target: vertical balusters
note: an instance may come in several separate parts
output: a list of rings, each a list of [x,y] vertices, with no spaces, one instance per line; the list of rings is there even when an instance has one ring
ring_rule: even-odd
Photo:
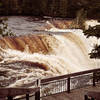
[[[61,92],[63,92],[63,79],[61,82]]]
[[[29,100],[29,94],[26,94],[26,100]]]
[[[58,83],[56,82],[55,86],[56,84],[55,93],[57,93],[57,89]]]
[[[62,84],[61,86],[61,81],[59,81],[59,92],[61,92]]]

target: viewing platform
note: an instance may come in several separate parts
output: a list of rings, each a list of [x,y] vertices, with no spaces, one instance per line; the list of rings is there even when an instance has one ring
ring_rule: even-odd
[[[59,76],[43,79],[38,79],[35,81],[36,85],[34,88],[0,88],[0,100],[100,100],[100,73],[100,68],[96,69],[95,69],[84,71],[78,72],[70,74]],[[18,98],[15,97],[20,96],[22,97],[20,98],[16,99]],[[22,96],[21,95],[24,95]],[[89,98],[91,99],[88,99]]]
[[[65,92],[57,94],[50,96],[42,98],[42,100],[85,100],[85,97],[84,97],[87,93],[87,92],[91,91],[95,92],[99,92],[100,94],[100,84],[95,85],[97,86],[86,86],[86,87],[73,90],[72,89],[70,93]]]

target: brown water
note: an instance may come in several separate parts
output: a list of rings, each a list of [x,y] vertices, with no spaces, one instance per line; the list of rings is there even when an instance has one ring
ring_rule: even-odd
[[[0,38],[0,64],[1,62],[0,69],[0,86],[9,87],[20,87],[25,86],[23,87],[33,86],[34,80],[38,78],[43,78],[61,75],[90,69],[97,68],[95,60],[91,60],[89,57],[88,53],[89,53],[92,47],[92,42],[96,43],[96,39],[94,38],[86,39],[86,38],[83,33],[82,30],[77,29],[75,30],[69,29],[64,29],[66,25],[66,27],[68,27],[69,20],[66,24],[66,21],[41,20],[35,19],[34,20],[30,17],[20,17],[12,16],[14,17],[9,17],[8,20],[9,28],[18,35],[23,35],[21,36],[8,37]]]

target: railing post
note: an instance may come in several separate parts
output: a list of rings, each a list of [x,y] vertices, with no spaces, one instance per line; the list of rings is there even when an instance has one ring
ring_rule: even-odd
[[[96,86],[95,82],[96,74],[97,73],[93,72],[93,86]]]
[[[40,79],[37,79],[37,86],[40,87],[40,81],[41,83]]]
[[[84,100],[88,100],[88,96],[86,94],[84,97]]]
[[[35,93],[35,100],[40,100],[40,89],[36,92]],[[37,79],[37,87],[40,87],[41,81],[40,79]]]
[[[26,94],[26,100],[29,100],[29,94]]]
[[[12,96],[8,96],[8,99],[6,100],[13,100],[13,97]]]
[[[35,95],[35,100],[40,100],[40,90],[36,92]]]
[[[96,100],[93,98],[91,98],[91,100]]]
[[[67,80],[67,92],[70,93],[70,76]]]

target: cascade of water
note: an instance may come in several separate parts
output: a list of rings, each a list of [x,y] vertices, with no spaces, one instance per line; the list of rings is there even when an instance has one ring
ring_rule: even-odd
[[[4,75],[2,78],[4,77],[4,80],[6,82],[5,80],[12,80],[12,78],[15,78],[15,80],[11,81],[8,82],[10,83],[6,86],[21,86],[25,85],[29,83],[32,83],[34,79],[39,78],[49,77],[54,76],[66,74],[81,71],[91,69],[98,67],[99,66],[95,66],[95,60],[91,59],[90,59],[88,54],[91,50],[92,49],[91,44],[91,42],[95,42],[97,40],[94,38],[86,39],[86,37],[84,35],[82,30],[76,29],[77,30],[73,29],[58,29],[53,26],[54,27],[49,30],[46,30],[51,34],[39,34],[29,35],[18,37],[13,37],[7,38],[9,37],[1,38],[0,41],[0,47],[1,45],[0,52],[0,64],[1,62],[0,69],[2,71],[6,71],[7,76],[8,75],[5,79]],[[54,34],[50,33],[51,32],[56,32],[56,34]],[[61,34],[57,34],[58,31]],[[27,79],[27,83],[26,81]]]
[[[65,74],[78,71],[84,70],[88,69],[93,68],[91,65],[92,60],[90,60],[88,54],[89,48],[85,38],[81,39],[82,37],[73,33],[65,33],[67,34],[63,34],[57,35],[58,34],[47,35],[44,42],[46,46],[47,45],[51,48],[48,53],[44,54],[39,52],[31,54],[26,52],[17,51],[12,49],[7,49],[5,50],[1,49],[1,55],[3,59],[2,63],[3,62],[8,61],[8,62],[17,61],[28,61],[41,63],[45,64],[48,68],[45,68],[52,72],[59,74]],[[42,46],[39,44],[36,45],[40,45],[36,47]],[[41,42],[40,40],[39,42]],[[42,49],[44,49],[43,47]],[[44,35],[45,37],[45,34]]]

